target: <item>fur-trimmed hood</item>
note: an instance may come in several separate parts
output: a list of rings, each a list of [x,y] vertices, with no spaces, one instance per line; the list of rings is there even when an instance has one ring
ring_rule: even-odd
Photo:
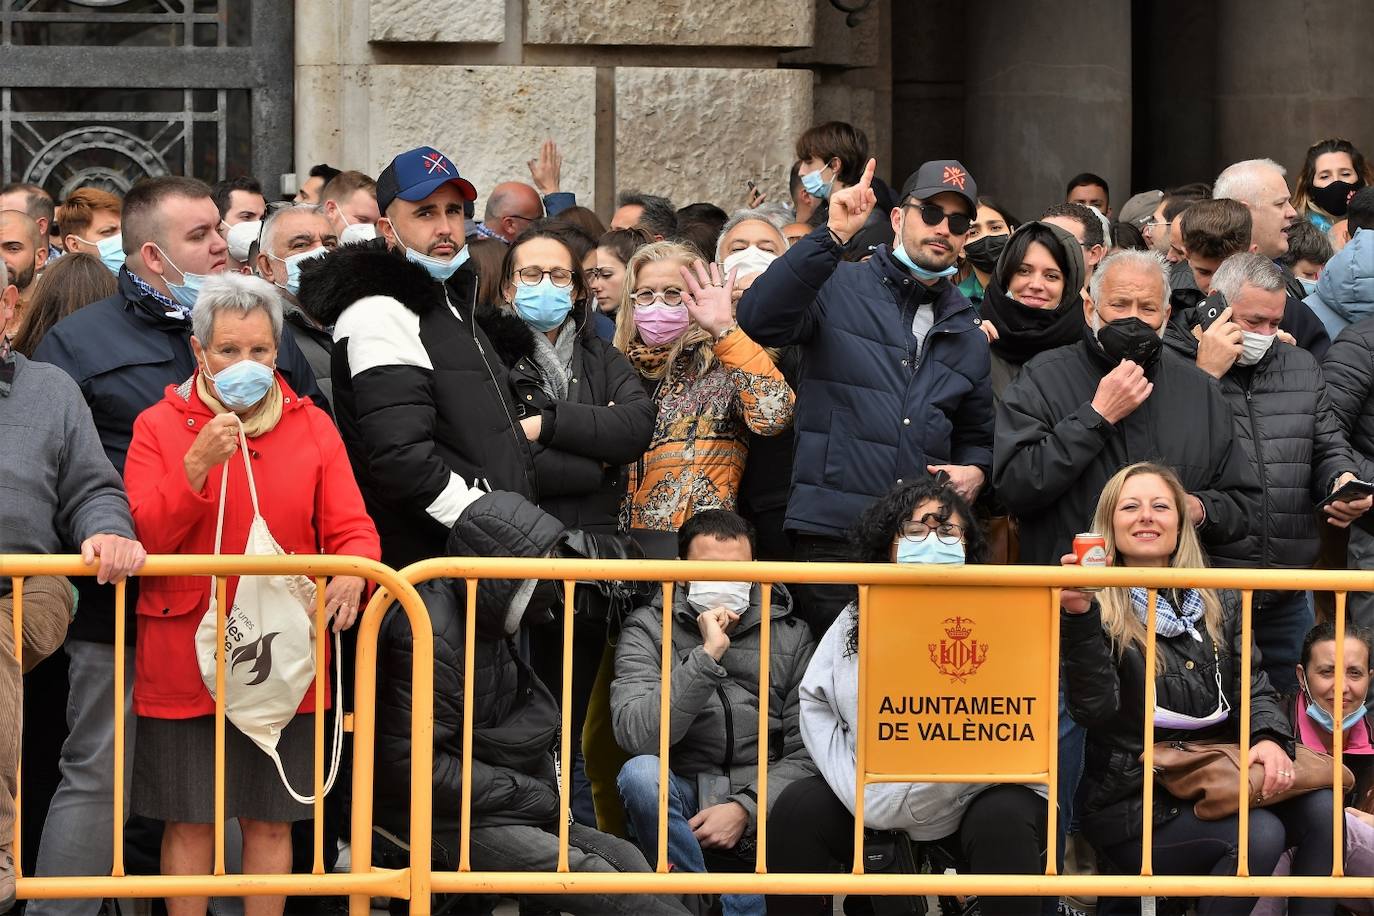
[[[342,313],[358,300],[372,296],[388,296],[396,299],[416,314],[423,314],[445,303],[441,287],[422,267],[409,261],[402,255],[388,249],[382,239],[364,243],[343,245],[327,256],[303,262],[298,300],[304,312],[322,325],[332,328]],[[474,299],[477,280],[476,274],[465,264],[448,282],[454,305],[471,303]]]

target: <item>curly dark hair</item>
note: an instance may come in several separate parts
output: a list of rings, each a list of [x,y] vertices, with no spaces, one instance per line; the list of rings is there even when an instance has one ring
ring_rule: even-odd
[[[900,531],[902,523],[910,519],[917,506],[929,500],[935,500],[940,506],[939,516],[946,519],[956,515],[963,521],[965,555],[967,564],[982,564],[988,559],[986,539],[969,505],[950,483],[947,475],[942,472],[934,476],[924,476],[914,481],[898,485],[864,511],[849,531],[849,539],[855,562],[890,562],[891,546]],[[857,653],[858,629],[857,608],[854,608],[850,628],[846,634],[845,655]]]

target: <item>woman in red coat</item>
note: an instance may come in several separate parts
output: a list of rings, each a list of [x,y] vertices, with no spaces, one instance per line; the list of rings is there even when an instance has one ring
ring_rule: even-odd
[[[222,553],[243,554],[253,513],[237,429],[243,423],[263,518],[285,552],[380,557],[379,537],[364,505],[341,440],[330,419],[307,399],[300,399],[273,369],[283,321],[281,297],[263,280],[226,272],[207,279],[194,307],[192,347],[199,366],[192,377],[138,417],[126,464],[126,483],[137,532],[151,554],[213,554],[222,475],[228,473]],[[194,642],[196,631],[212,597],[209,576],[145,579],[139,593],[134,711],[139,717],[135,749],[132,811],[167,822],[162,848],[162,874],[206,874],[213,866],[214,702],[201,681]],[[226,818],[238,818],[243,832],[243,870],[248,873],[290,873],[292,861],[289,824],[312,814],[287,793],[270,758],[231,723],[226,729]],[[313,684],[277,744],[284,770],[294,786],[309,786],[313,771]],[[328,584],[325,600],[335,631],[353,625],[366,584],[360,577],[337,577]],[[284,897],[246,897],[246,916],[282,914]],[[206,898],[171,898],[166,902],[171,915],[206,913]],[[238,580],[229,579],[230,607]]]

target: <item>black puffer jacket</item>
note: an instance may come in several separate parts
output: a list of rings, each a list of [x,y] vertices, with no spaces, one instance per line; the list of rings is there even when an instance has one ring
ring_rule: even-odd
[[[557,590],[541,586],[531,594],[520,580],[483,580],[479,586],[474,653],[473,824],[478,826],[521,825],[552,826],[556,821],[558,799],[552,753],[560,719],[554,697],[517,655],[514,636],[529,616],[546,612]],[[433,795],[435,832],[456,832],[460,829],[466,589],[462,579],[436,579],[418,586],[434,630],[435,672]],[[377,701],[376,806],[378,823],[402,836],[407,835],[410,784],[413,639],[409,622],[398,603],[388,611],[379,635]],[[463,513],[448,540],[448,552],[457,555],[546,556],[562,538],[562,525],[517,494],[497,492],[478,500]]]
[[[1254,367],[1235,365],[1219,379],[1221,389],[1234,414],[1236,434],[1260,483],[1261,495],[1247,533],[1237,540],[1208,546],[1215,565],[1309,568],[1316,562],[1320,535],[1314,506],[1329,492],[1340,473],[1357,470],[1354,458],[1329,401],[1320,365],[1308,350],[1276,341]],[[1204,304],[1175,316],[1166,332],[1166,344],[1191,361],[1196,361],[1199,344],[1191,329],[1200,323]]]
[[[1070,549],[1073,535],[1089,526],[1102,488],[1114,473],[1135,462],[1156,461],[1174,468],[1185,488],[1203,503],[1207,517],[1197,531],[1208,548],[1240,539],[1246,532],[1259,493],[1257,481],[1243,450],[1236,444],[1231,411],[1214,380],[1167,346],[1146,375],[1155,384],[1152,394],[1140,407],[1113,427],[1090,407],[1099,382],[1114,366],[1086,327],[1083,342],[1040,354],[1029,361],[997,407],[994,484],[997,495],[1019,520],[1021,562],[1051,565]]]
[[[542,432],[531,448],[539,505],[568,526],[594,532],[613,533],[617,528],[617,518],[627,485],[627,466],[641,458],[651,439],[657,406],[644,390],[638,375],[624,355],[595,334],[584,309],[579,315],[567,399],[555,400],[546,395],[535,356],[535,331],[517,315],[490,307],[478,309],[478,321],[507,371],[519,418],[542,415]]]
[[[346,245],[303,269],[299,297],[302,308],[321,325],[334,328],[332,385],[337,404],[335,415],[361,490],[381,537],[384,562],[398,568],[420,559],[442,555],[450,527],[479,491],[504,490],[535,498],[528,442],[518,426],[505,370],[474,320],[477,276],[465,266],[445,284],[433,280],[424,269],[379,244]]]
[[[1374,399],[1370,399],[1374,392],[1374,316],[1349,325],[1341,331],[1323,359],[1322,369],[1327,385],[1328,396],[1338,425],[1352,446],[1360,479],[1368,481],[1374,480]],[[1357,522],[1367,531],[1374,532],[1374,520],[1367,514]]]
[[[1082,825],[1086,836],[1098,849],[1140,836],[1142,828],[1144,670],[1144,652],[1131,646],[1118,658],[1103,625],[1096,600],[1086,614],[1061,613],[1061,647],[1065,694],[1072,719],[1087,728]],[[1223,593],[1222,641],[1215,647],[1208,633],[1199,643],[1186,634],[1158,638],[1157,647],[1165,672],[1156,677],[1157,704],[1162,708],[1201,719],[1217,709],[1216,660],[1219,654],[1222,686],[1232,712],[1224,723],[1197,732],[1156,728],[1155,741],[1239,740],[1241,634],[1239,594],[1227,591]],[[1277,743],[1291,757],[1296,753],[1287,715],[1260,665],[1259,651],[1252,649],[1251,742],[1268,739]],[[1158,790],[1155,797],[1154,824],[1162,823],[1179,814],[1179,801]]]

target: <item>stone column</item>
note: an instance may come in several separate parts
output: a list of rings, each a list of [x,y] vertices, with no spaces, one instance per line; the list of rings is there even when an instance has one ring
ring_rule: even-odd
[[[1370,38],[1374,33],[1374,4],[1316,0],[1217,0],[1215,137],[1217,170],[1232,162],[1255,157],[1271,157],[1288,167],[1290,188],[1302,166],[1307,147],[1330,136],[1348,138],[1367,156],[1374,154],[1374,59],[1370,53]]]
[[[1114,207],[1124,202],[1129,194],[1132,132],[1131,35],[1130,5],[1116,0],[1084,0],[1069,7],[1053,0],[1024,0],[1015,4],[991,0],[970,0],[964,18],[942,24],[930,18],[924,27],[943,33],[949,42],[963,47],[962,62],[967,66],[965,163],[983,192],[996,197],[1023,219],[1036,217],[1049,205],[1063,201],[1066,180],[1082,170],[1101,174],[1111,184]]]

